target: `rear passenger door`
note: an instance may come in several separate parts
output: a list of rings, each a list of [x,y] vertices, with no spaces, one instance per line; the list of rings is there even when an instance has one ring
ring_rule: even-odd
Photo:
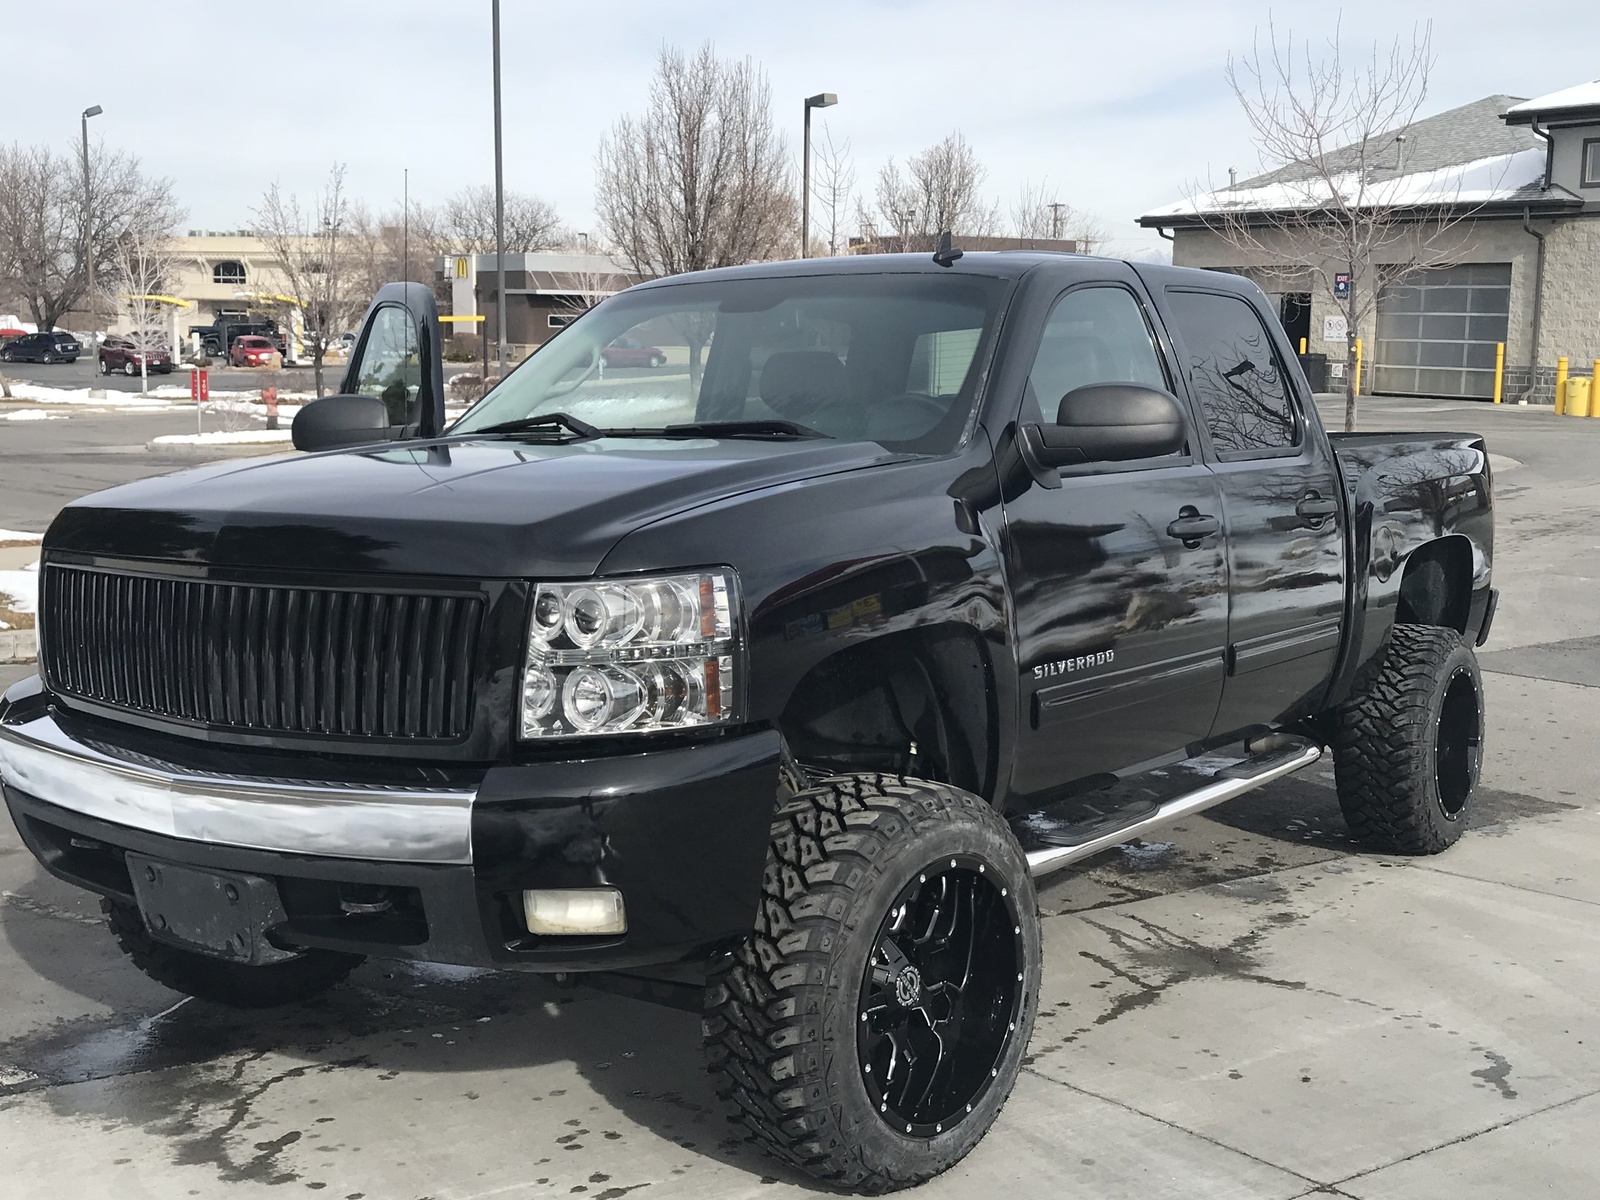
[[[1227,537],[1229,592],[1227,674],[1213,735],[1224,735],[1261,725],[1286,722],[1316,711],[1329,681],[1340,643],[1346,570],[1337,468],[1327,441],[1309,411],[1312,400],[1299,373],[1289,371],[1283,337],[1273,335],[1266,312],[1240,292],[1168,286],[1163,300],[1190,393],[1202,418],[1213,471],[1220,482]]]

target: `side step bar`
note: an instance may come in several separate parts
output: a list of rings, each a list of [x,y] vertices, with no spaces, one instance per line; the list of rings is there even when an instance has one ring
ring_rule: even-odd
[[[1155,812],[1132,823],[1074,845],[1049,846],[1029,851],[1026,855],[1031,876],[1038,879],[1166,825],[1232,799],[1311,765],[1322,757],[1324,748],[1304,738],[1281,737],[1272,739],[1271,747],[1217,773],[1213,782],[1163,803]]]

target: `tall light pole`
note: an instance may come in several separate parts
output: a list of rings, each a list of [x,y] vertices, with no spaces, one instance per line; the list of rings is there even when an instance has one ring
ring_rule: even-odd
[[[507,363],[506,336],[506,275],[505,268],[501,93],[500,44],[500,0],[492,0],[494,139],[496,212],[497,318],[498,366],[501,378],[505,378]]]
[[[95,306],[95,270],[92,223],[93,219],[90,165],[87,136],[87,119],[100,115],[103,110],[101,106],[95,105],[84,110],[81,115],[82,125],[82,151],[85,195],[84,225],[85,233],[85,257],[87,276],[87,301],[89,306],[90,324],[94,324]]]
[[[822,93],[806,99],[804,103],[804,130],[803,137],[801,258],[809,257],[809,211],[810,191],[809,184],[811,148],[811,113],[813,108],[825,108],[837,104],[837,95],[832,93]]]

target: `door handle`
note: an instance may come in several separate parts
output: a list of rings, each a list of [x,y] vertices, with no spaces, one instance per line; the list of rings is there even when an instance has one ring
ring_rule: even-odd
[[[1322,498],[1318,492],[1311,492],[1299,501],[1295,510],[1298,516],[1313,523],[1318,523],[1336,514],[1339,506],[1334,498]]]
[[[1193,506],[1185,506],[1180,511],[1180,516],[1167,526],[1167,535],[1181,540],[1187,548],[1196,548],[1204,538],[1219,533],[1221,526],[1219,520],[1215,516],[1201,514]]]

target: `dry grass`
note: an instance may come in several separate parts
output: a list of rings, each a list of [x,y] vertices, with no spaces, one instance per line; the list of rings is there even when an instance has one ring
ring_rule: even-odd
[[[40,547],[40,542],[36,540],[12,540],[0,539],[0,549],[23,547]]]
[[[35,614],[18,612],[5,602],[11,598],[0,593],[0,627],[12,630],[23,629],[31,629],[35,627]]]

